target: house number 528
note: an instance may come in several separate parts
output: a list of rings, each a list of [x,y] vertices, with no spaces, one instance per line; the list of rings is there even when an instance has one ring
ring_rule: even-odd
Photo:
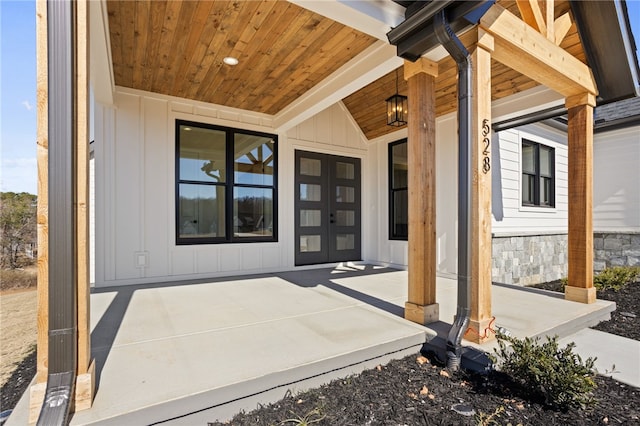
[[[490,140],[489,136],[490,132],[490,125],[488,119],[484,119],[482,123],[482,135],[483,139],[482,142],[483,146],[482,157],[482,169],[485,174],[489,172],[491,168],[490,159]]]

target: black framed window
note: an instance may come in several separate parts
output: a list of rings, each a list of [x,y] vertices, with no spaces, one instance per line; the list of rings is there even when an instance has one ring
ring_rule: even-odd
[[[393,240],[408,240],[408,172],[407,149],[407,139],[403,139],[389,144],[389,238]]]
[[[191,122],[176,119],[176,244],[201,244],[239,242],[277,241],[277,136],[263,133]]]
[[[524,139],[522,141],[522,206],[530,206],[555,207],[555,152],[554,148]]]

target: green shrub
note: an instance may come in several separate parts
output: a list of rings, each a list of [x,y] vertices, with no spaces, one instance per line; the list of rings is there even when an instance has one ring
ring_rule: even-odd
[[[499,349],[495,349],[496,354],[495,361],[502,371],[508,374],[517,382],[527,389],[536,397],[543,399],[547,405],[557,408],[564,409],[571,407],[584,407],[590,405],[594,402],[592,392],[596,388],[594,364],[595,358],[589,358],[583,362],[580,356],[572,351],[576,344],[571,343],[564,348],[558,348],[557,336],[551,338],[547,337],[547,342],[539,344],[539,339],[526,338],[522,340],[517,338],[500,334],[498,337]]]
[[[594,286],[600,291],[611,289],[615,291],[618,291],[627,285],[636,281],[640,276],[640,267],[618,266],[604,269],[601,272],[594,276]]]

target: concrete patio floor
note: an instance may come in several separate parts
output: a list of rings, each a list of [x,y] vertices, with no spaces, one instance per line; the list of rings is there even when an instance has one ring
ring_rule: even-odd
[[[434,337],[444,324],[452,322],[456,307],[456,281],[438,277],[437,290],[441,322],[427,328],[402,319],[407,293],[407,272],[369,265],[342,265],[338,267],[193,282],[95,289],[91,297],[92,347],[97,366],[98,388],[92,409],[73,414],[71,424],[204,424],[208,421],[227,419],[242,409],[251,410],[258,404],[280,399],[289,391],[296,392],[411,354],[417,354],[425,341]],[[602,300],[590,305],[566,301],[555,293],[495,284],[492,297],[496,324],[518,337],[552,335],[567,336],[607,318],[616,305]],[[23,397],[6,424],[26,424],[28,400]],[[486,350],[493,346],[489,343],[481,347]]]

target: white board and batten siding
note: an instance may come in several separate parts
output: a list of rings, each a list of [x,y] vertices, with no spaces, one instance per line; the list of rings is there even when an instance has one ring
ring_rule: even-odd
[[[492,166],[492,233],[497,236],[512,236],[558,234],[566,234],[568,224],[568,155],[566,134],[546,126],[533,124],[498,132],[493,135]],[[531,207],[522,205],[522,139],[524,139],[551,147],[555,149],[555,207]]]
[[[270,115],[259,114],[123,88],[116,88],[113,108],[95,104],[95,286],[106,286],[183,280],[293,269],[293,172],[294,149],[305,149],[339,155],[359,157],[366,160],[367,152],[366,140],[342,104],[338,103],[278,137],[278,215],[279,229],[278,242],[188,245],[175,245],[175,154],[175,120],[179,119],[275,134]],[[363,160],[363,207],[366,199],[366,161]]]
[[[457,195],[458,175],[457,123],[455,114],[449,114],[436,119],[436,239],[437,247],[436,259],[438,275],[452,277],[457,271]],[[373,260],[377,263],[403,268],[407,268],[408,258],[408,241],[389,240],[389,185],[388,178],[389,158],[388,149],[389,143],[408,137],[406,128],[371,141],[371,168],[377,171],[372,177],[372,184],[379,190],[371,196],[377,196],[378,225],[366,231],[375,236],[376,245]]]
[[[593,208],[594,231],[604,233],[636,233],[640,232],[640,125],[623,129],[597,133],[594,136],[594,183]]]

